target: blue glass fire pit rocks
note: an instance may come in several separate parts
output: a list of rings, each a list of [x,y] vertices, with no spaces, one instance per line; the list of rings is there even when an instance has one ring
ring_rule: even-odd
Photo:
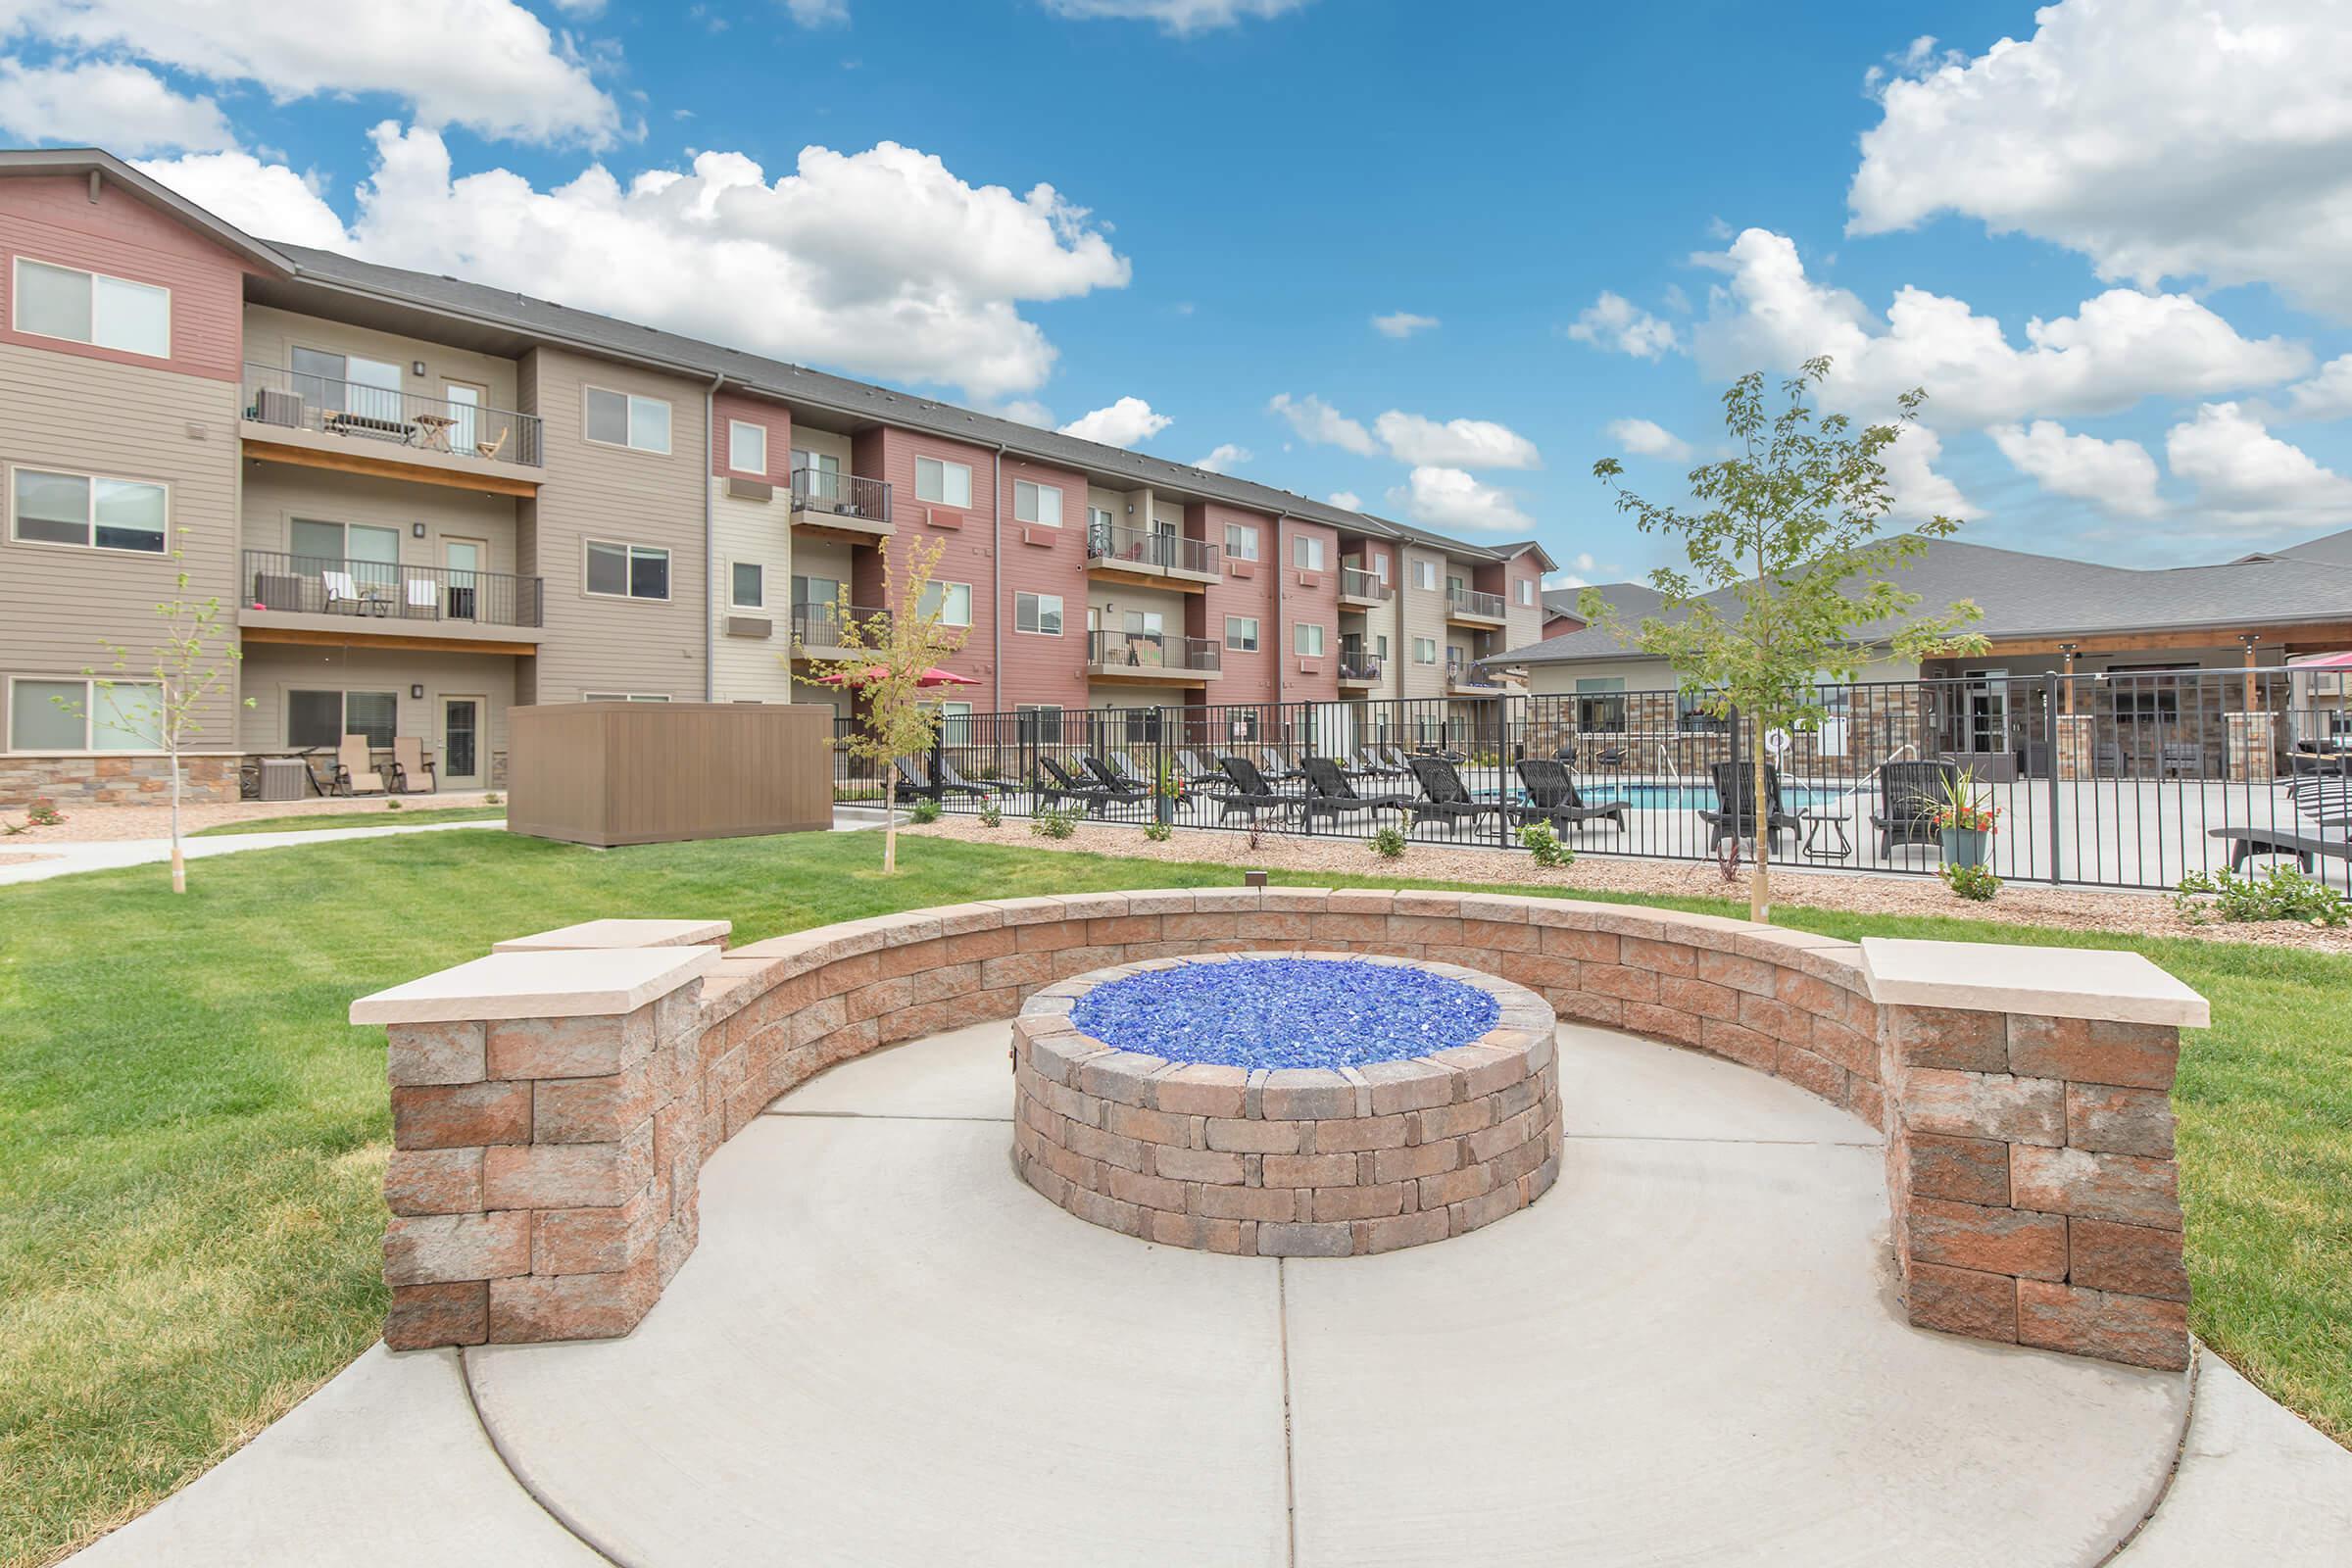
[[[1414,968],[1348,959],[1254,958],[1184,964],[1122,978],[1098,987],[1078,1002],[1070,1020],[1083,1033],[1118,1049],[1180,1062],[1257,1068],[1330,1068],[1408,1058],[1472,1043],[1495,1025],[1500,1012],[1495,997],[1468,985]]]

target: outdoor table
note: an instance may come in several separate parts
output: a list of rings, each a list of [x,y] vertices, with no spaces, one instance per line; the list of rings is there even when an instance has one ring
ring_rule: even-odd
[[[1805,824],[1802,852],[1807,858],[1841,859],[1851,857],[1852,843],[1847,831],[1847,813],[1840,809],[1822,808],[1805,808],[1796,812],[1799,820]],[[1818,848],[1817,843],[1825,828],[1832,830],[1836,841],[1832,848]]]
[[[445,452],[452,451],[450,432],[460,421],[450,416],[427,415],[418,415],[413,419],[421,436],[418,444],[422,449]]]

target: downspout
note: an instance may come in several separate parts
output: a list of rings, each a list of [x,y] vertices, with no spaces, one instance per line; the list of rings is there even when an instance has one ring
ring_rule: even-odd
[[[1287,595],[1287,574],[1290,569],[1281,547],[1284,542],[1283,525],[1292,514],[1281,511],[1276,516],[1276,559],[1274,564],[1276,573],[1275,659],[1274,700],[1279,723],[1285,689],[1285,656],[1282,651],[1281,634],[1286,629],[1284,612]]]
[[[706,598],[704,618],[704,702],[715,702],[714,659],[715,655],[716,583],[715,533],[713,493],[715,460],[714,396],[725,380],[723,373],[716,376],[706,390],[706,455],[701,479],[703,507]]]
[[[1003,556],[1002,508],[1003,499],[1002,461],[1007,444],[998,443],[992,461],[992,662],[994,704],[997,712],[1004,711],[1004,676]]]

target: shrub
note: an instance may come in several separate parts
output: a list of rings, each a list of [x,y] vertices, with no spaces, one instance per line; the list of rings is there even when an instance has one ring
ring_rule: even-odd
[[[1172,824],[1154,820],[1146,824],[1143,830],[1147,839],[1155,843],[1167,842],[1172,836]]]
[[[505,804],[501,794],[494,791],[486,794],[483,798],[483,804],[487,806],[497,806]]]
[[[1990,902],[2002,886],[2001,879],[1985,864],[1967,865],[1952,863],[1941,866],[1939,874],[1953,893],[1962,899],[1977,902]]]
[[[920,799],[911,808],[908,814],[910,823],[919,825],[937,822],[943,813],[941,804],[937,801],[929,799]]]
[[[403,808],[403,803],[397,800],[386,800],[385,805],[386,810],[397,811]]]
[[[1522,826],[1519,836],[1521,844],[1530,852],[1537,865],[1549,868],[1563,867],[1572,863],[1575,858],[1574,849],[1559,840],[1553,827],[1547,822],[1533,822]]]
[[[2320,880],[2282,862],[2261,877],[2241,876],[2226,868],[2210,874],[2192,873],[2181,880],[2175,902],[2181,914],[2193,923],[2216,917],[2225,922],[2299,921],[2318,927],[2340,927],[2352,920],[2352,902]]]
[[[1004,819],[1002,804],[993,798],[984,801],[978,811],[978,818],[982,826],[992,829],[1001,827]]]
[[[63,825],[67,820],[66,816],[56,808],[54,802],[48,799],[38,799],[33,802],[27,811],[27,823],[32,826],[45,827]]]
[[[1404,854],[1408,841],[1404,828],[1394,823],[1381,826],[1371,837],[1370,846],[1374,852],[1386,858],[1394,859],[1399,858]]]
[[[1069,808],[1047,808],[1038,810],[1031,820],[1032,835],[1054,840],[1067,840],[1074,835],[1079,817],[1078,809]]]

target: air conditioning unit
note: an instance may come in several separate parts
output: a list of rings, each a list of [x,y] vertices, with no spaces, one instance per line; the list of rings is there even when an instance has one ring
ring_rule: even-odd
[[[256,393],[255,417],[257,422],[289,427],[299,427],[304,423],[305,401],[301,394],[283,389],[262,388]]]

